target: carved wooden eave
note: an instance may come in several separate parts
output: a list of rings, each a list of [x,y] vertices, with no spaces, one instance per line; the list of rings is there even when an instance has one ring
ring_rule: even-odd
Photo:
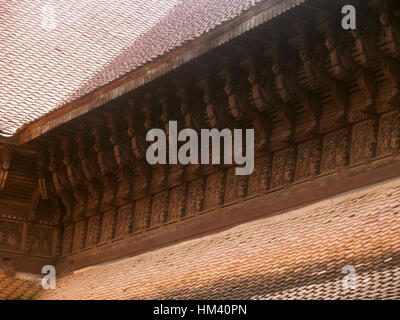
[[[41,118],[23,127],[12,137],[8,139],[3,137],[1,141],[5,143],[9,141],[12,143],[23,144],[61,125],[113,100],[170,72],[206,53],[247,32],[275,18],[301,4],[309,0],[274,0],[263,2],[231,21],[216,28],[194,40],[178,48],[134,71],[105,86],[100,88],[89,94],[60,108]]]
[[[4,189],[0,194],[0,201],[7,210],[0,217],[0,256],[11,260],[16,270],[39,272],[41,264],[57,264],[61,273],[123,256],[134,254],[263,216],[271,215],[342,192],[395,177],[400,174],[400,119],[399,78],[393,71],[398,69],[400,31],[386,22],[379,25],[381,31],[372,42],[366,36],[334,29],[340,22],[332,10],[339,10],[339,6],[329,1],[275,1],[264,1],[236,19],[223,25],[142,67],[22,128],[11,139],[1,138],[2,149],[0,167]],[[146,142],[144,137],[147,130],[153,127],[164,128],[169,120],[177,120],[180,128],[239,128],[256,127],[255,172],[249,176],[235,176],[233,166],[213,165],[159,165],[152,167],[145,160]],[[365,9],[372,15],[371,22],[387,11],[386,1],[372,0]],[[361,32],[368,32],[368,22],[360,25]]]

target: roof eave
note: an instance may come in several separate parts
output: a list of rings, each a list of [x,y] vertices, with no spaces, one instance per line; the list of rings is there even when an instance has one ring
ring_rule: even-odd
[[[20,128],[13,136],[8,138],[0,137],[0,143],[15,144],[22,145],[48,132],[69,121],[77,118],[145,84],[158,78],[192,60],[213,49],[218,47],[252,29],[271,20],[308,0],[273,0],[263,2],[245,12],[245,13],[222,25],[218,26],[209,32],[158,58],[108,84],[93,91],[85,96],[65,105],[30,123]]]

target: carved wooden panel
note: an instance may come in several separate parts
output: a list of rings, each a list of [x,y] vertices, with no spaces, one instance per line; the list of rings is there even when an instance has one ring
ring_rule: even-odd
[[[88,227],[86,241],[86,247],[91,247],[96,245],[98,241],[99,237],[100,225],[101,216],[100,215],[96,215],[89,218],[88,223]]]
[[[49,227],[45,227],[36,225],[32,225],[28,227],[27,234],[27,239],[28,251],[32,254],[44,256],[52,256],[52,251],[54,232],[53,228]]]
[[[350,162],[351,164],[368,160],[374,156],[375,134],[375,120],[370,120],[353,125],[352,140],[350,156]]]
[[[184,215],[185,205],[186,193],[186,189],[185,185],[181,185],[171,190],[170,194],[170,198],[169,205],[167,221],[174,221],[180,218]]]
[[[23,227],[23,223],[0,220],[0,249],[9,250],[16,250],[18,251],[22,249],[22,239]]]
[[[342,167],[346,165],[349,145],[349,137],[347,129],[342,129],[325,135],[323,144],[323,148],[321,164],[321,172],[333,171],[339,167]]]
[[[188,188],[187,196],[186,211],[186,216],[194,215],[199,212],[202,211],[203,207],[204,197],[204,184],[203,179],[199,179],[189,183]]]
[[[274,155],[273,162],[271,180],[271,188],[276,188],[285,184],[292,182],[294,172],[295,160],[295,150],[292,148],[286,149],[275,153]]]
[[[224,174],[226,174],[222,171],[216,171],[218,172],[208,175],[206,183],[205,200],[204,205],[204,209],[207,210],[213,208],[213,207],[221,204],[223,200],[224,192]]]
[[[380,119],[379,128],[378,138],[377,155],[379,156],[386,155],[390,154],[399,150],[400,128],[400,113],[397,111],[382,115]]]
[[[136,201],[135,206],[133,224],[133,232],[143,231],[144,230],[148,227],[149,223],[150,209],[150,204],[151,200],[150,196],[148,196],[144,198]]]
[[[320,161],[321,152],[320,145],[320,139],[314,139],[298,145],[297,160],[295,178],[296,180],[300,180],[312,177],[318,174]]]
[[[101,235],[100,241],[101,243],[106,242],[112,239],[114,231],[114,227],[115,223],[114,224],[115,216],[115,210],[113,209],[104,213],[103,216],[102,222]]]
[[[84,245],[84,240],[86,232],[86,222],[84,221],[80,221],[75,224],[74,236],[73,247],[72,251],[75,252],[76,252],[82,249]]]
[[[246,192],[247,186],[248,176],[244,175],[236,175],[235,172],[235,167],[230,167],[232,168],[228,168],[227,173],[225,191],[225,198],[224,202],[229,203],[240,199],[246,196]]]
[[[253,173],[249,176],[248,191],[248,196],[255,195],[267,191],[269,183],[269,180],[271,172],[271,164],[270,157],[266,156],[255,158],[254,169]]]
[[[130,233],[131,231],[131,227],[133,219],[133,211],[134,209],[132,204],[128,204],[119,208],[117,218],[117,223],[116,227],[115,238],[120,238],[124,237]]]
[[[62,245],[62,255],[67,255],[71,253],[73,241],[73,230],[74,226],[71,224],[69,225],[67,225],[64,227]]]
[[[155,227],[160,225],[164,222],[165,222],[168,211],[168,208],[169,192],[167,191],[153,195],[152,206],[150,223],[150,227]]]

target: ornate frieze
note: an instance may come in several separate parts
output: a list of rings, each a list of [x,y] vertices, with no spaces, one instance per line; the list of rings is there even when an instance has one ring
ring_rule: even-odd
[[[3,220],[0,220],[0,249],[6,250],[19,251],[22,249],[22,244],[23,230],[24,228],[23,223]]]
[[[116,226],[115,237],[116,238],[120,238],[124,237],[130,233],[131,232],[133,217],[134,211],[134,207],[132,204],[128,204],[123,206],[118,209]]]
[[[101,217],[100,215],[96,215],[89,218],[87,226],[86,246],[84,247],[92,247],[96,245],[98,241],[101,228]]]
[[[198,213],[203,210],[204,194],[204,180],[205,179],[201,178],[191,182],[188,184],[188,188],[186,200],[186,211],[185,216],[190,216],[194,215]]]
[[[377,147],[377,155],[379,156],[388,155],[399,151],[400,129],[400,114],[397,110],[383,115],[380,117]]]
[[[349,137],[348,128],[340,129],[340,130],[329,133],[324,137],[321,164],[321,173],[332,171],[336,169],[344,167],[346,165],[347,161],[349,145]]]
[[[359,123],[353,126],[352,137],[352,141],[350,155],[350,163],[353,164],[369,160],[374,156],[375,148],[376,124],[375,120],[369,120],[364,122]]]
[[[159,226],[163,223],[165,222],[167,216],[168,210],[169,193],[170,192],[166,191],[154,195],[152,201],[152,205],[150,223],[150,227],[155,227]]]
[[[253,173],[249,176],[248,189],[247,193],[249,197],[250,196],[262,193],[268,190],[269,183],[271,171],[271,160],[270,156],[265,155],[267,156],[263,156],[255,158],[254,169]]]
[[[183,217],[185,210],[186,191],[186,187],[185,185],[181,185],[171,189],[170,194],[169,207],[168,211],[167,222],[170,222],[175,221]]]
[[[222,204],[224,196],[224,181],[225,175],[224,171],[220,170],[207,176],[206,183],[205,191],[204,210],[207,210]]]
[[[133,224],[133,232],[138,232],[146,230],[149,226],[150,218],[151,202],[151,198],[150,196],[146,196],[145,198],[140,199],[135,202],[135,206]]]
[[[115,209],[112,209],[107,211],[103,214],[102,221],[100,243],[108,242],[108,241],[112,240],[113,236],[114,236],[115,220]],[[130,225],[129,221],[128,223],[128,227]]]
[[[321,155],[321,144],[320,139],[317,138],[303,143],[298,146],[297,159],[295,177],[295,181],[300,180],[316,176],[319,172],[319,167]]]
[[[274,153],[271,180],[271,188],[273,189],[284,185],[288,183],[292,182],[295,168],[295,148],[290,148]]]

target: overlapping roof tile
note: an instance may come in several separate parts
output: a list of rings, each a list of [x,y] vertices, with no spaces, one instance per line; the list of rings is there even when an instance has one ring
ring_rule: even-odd
[[[87,0],[83,1],[73,0],[47,1],[29,0],[3,2],[0,6],[0,131],[4,134],[12,134],[23,125],[36,119],[63,105],[104,85],[181,45],[236,17],[263,0]]]

